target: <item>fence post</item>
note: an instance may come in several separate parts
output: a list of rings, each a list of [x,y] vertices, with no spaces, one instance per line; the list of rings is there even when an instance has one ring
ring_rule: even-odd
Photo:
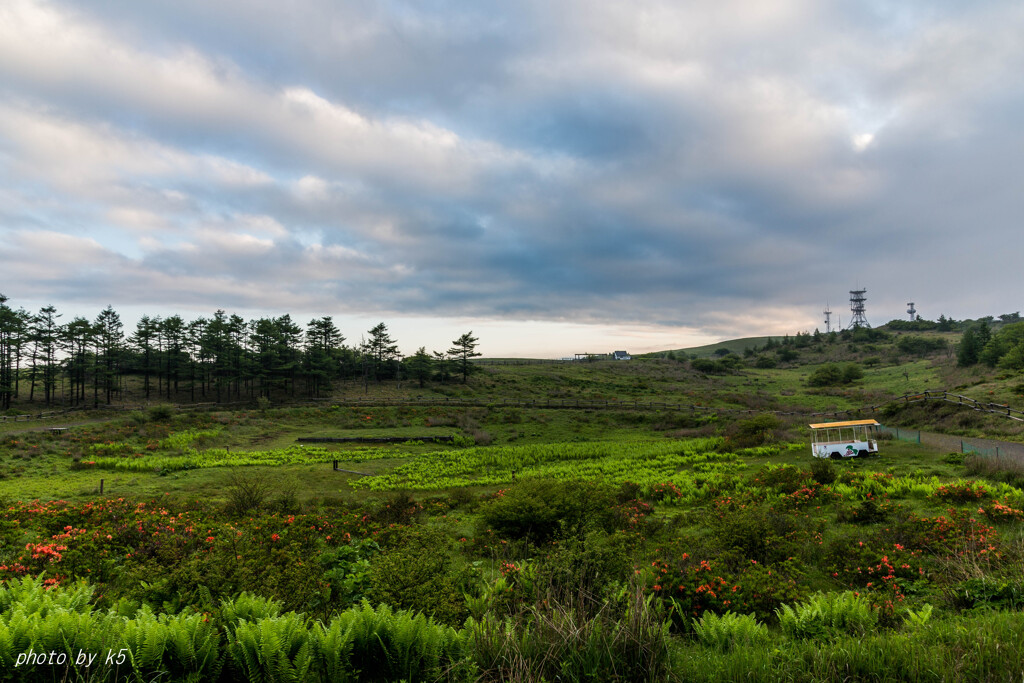
[[[104,487],[104,479],[100,479],[99,490],[99,494],[103,495]]]
[[[962,438],[961,441],[961,452],[962,454],[965,453],[964,448],[964,442]]]

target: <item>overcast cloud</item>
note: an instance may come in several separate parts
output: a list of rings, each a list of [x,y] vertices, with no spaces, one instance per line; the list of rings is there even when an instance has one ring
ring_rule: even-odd
[[[89,315],[107,305],[157,314],[208,314],[219,307],[244,314],[332,315],[351,339],[377,319],[406,330],[411,345],[442,345],[468,328],[479,332],[488,355],[561,355],[630,345],[634,351],[677,347],[719,338],[814,329],[827,302],[846,320],[849,289],[868,288],[867,317],[875,325],[903,315],[908,300],[926,317],[971,317],[1021,310],[1024,208],[1024,6],[1012,0],[680,2],[434,2],[177,0],[173,2],[7,0],[0,5],[0,291],[30,309],[49,303]]]

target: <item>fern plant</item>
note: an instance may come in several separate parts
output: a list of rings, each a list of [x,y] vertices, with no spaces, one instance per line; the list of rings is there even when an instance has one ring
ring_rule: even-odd
[[[228,650],[233,670],[250,682],[292,681],[299,683],[308,679],[314,660],[305,618],[291,611],[283,616],[260,619],[254,622],[242,620],[237,623]]]
[[[700,642],[706,646],[722,652],[727,652],[739,646],[755,646],[767,643],[769,636],[767,627],[763,624],[759,623],[754,615],[741,615],[730,612],[720,615],[708,612],[698,620],[694,620],[693,625],[694,634]]]
[[[12,580],[6,583],[0,583],[0,613],[7,612],[15,605],[27,614],[38,613],[44,616],[51,610],[57,608],[77,612],[87,612],[92,610],[91,601],[95,588],[84,581],[47,590],[42,583],[42,576],[34,577],[26,576],[18,580]]]
[[[257,620],[278,617],[281,613],[283,602],[254,595],[247,592],[243,592],[231,600],[222,600],[221,605],[221,617],[226,626],[231,627],[243,620],[252,622]]]
[[[862,635],[872,630],[878,624],[878,614],[866,599],[848,591],[840,593],[817,593],[809,597],[807,601],[791,607],[785,604],[776,611],[781,629],[788,635],[795,638],[829,638],[847,634],[852,635]]]

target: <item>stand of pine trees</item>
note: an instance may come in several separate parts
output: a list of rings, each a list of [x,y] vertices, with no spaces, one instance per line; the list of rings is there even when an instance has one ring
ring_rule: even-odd
[[[64,323],[55,306],[47,306],[34,313],[8,306],[8,299],[0,293],[0,411],[10,410],[15,402],[60,406],[110,405],[121,400],[129,377],[135,377],[133,398],[145,400],[223,402],[278,397],[325,397],[342,381],[379,382],[390,379],[413,378],[421,383],[428,380],[449,381],[452,367],[457,366],[464,382],[471,368],[467,360],[480,354],[475,351],[477,339],[468,332],[453,342],[453,349],[428,355],[422,347],[416,355],[403,359],[384,322],[374,327],[360,346],[349,346],[330,316],[311,319],[304,328],[288,315],[250,320],[218,310],[210,317],[188,321],[177,315],[165,317],[144,315],[127,333],[118,313],[110,305],[91,320],[77,316]]]

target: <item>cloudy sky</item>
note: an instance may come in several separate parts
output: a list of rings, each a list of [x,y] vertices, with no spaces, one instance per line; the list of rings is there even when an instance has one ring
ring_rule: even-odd
[[[577,352],[676,348],[731,337],[815,329],[827,302],[847,322],[849,289],[867,287],[867,318],[873,325],[903,316],[910,300],[924,317],[970,317],[1022,310],[1024,235],[1024,5],[1017,0],[720,0],[713,2],[586,0],[537,1],[137,0],[3,0],[0,4],[0,291],[31,311],[51,302],[68,317],[114,306],[130,324],[137,314],[205,316],[220,308],[249,317],[289,313],[299,321],[331,314],[350,341],[383,319],[408,354],[421,344],[437,350],[471,328],[487,355],[559,357]]]

